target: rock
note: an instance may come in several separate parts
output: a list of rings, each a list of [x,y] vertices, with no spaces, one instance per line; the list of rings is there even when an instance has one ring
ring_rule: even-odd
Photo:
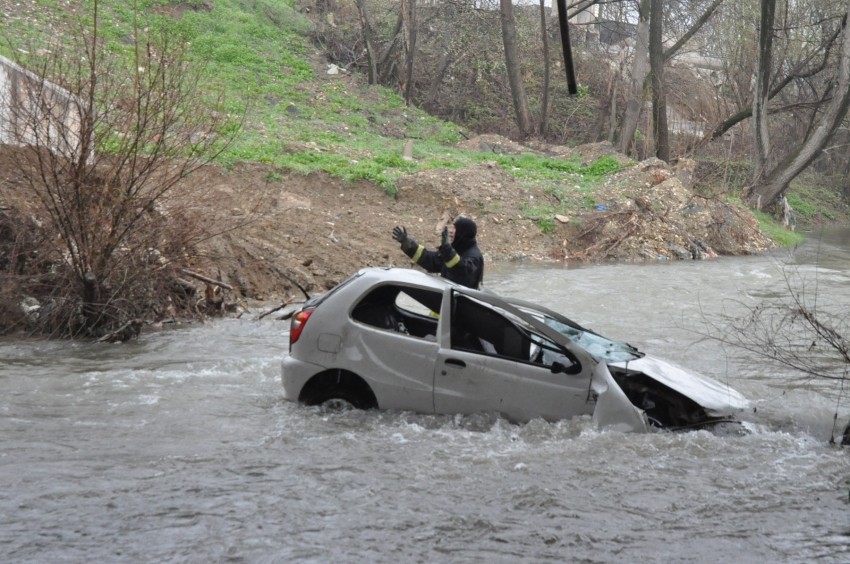
[[[676,257],[677,259],[682,260],[688,260],[692,258],[692,253],[683,247],[674,245],[670,245],[668,248]]]
[[[694,183],[695,173],[698,163],[694,159],[684,158],[680,158],[677,162],[675,168],[675,174],[684,187],[691,189]]]
[[[414,161],[413,154],[413,139],[408,139],[405,143],[403,147],[402,156],[403,160],[408,161]]]

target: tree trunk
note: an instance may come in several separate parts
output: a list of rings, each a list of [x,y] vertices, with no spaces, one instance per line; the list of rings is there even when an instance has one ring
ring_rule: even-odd
[[[632,69],[630,92],[626,105],[626,111],[620,136],[619,151],[624,154],[628,154],[640,117],[644,100],[644,84],[649,68],[649,20],[651,0],[641,0],[639,8],[639,19],[637,27],[637,38]]]
[[[426,108],[432,107],[436,103],[440,88],[447,72],[453,61],[449,52],[448,51],[444,51],[438,64],[426,96],[425,97],[423,106]]]
[[[758,185],[772,167],[771,160],[771,152],[768,125],[768,114],[767,107],[771,73],[772,69],[772,50],[773,28],[775,13],[775,0],[761,0],[760,28],[759,33],[759,56],[755,84],[755,91],[753,105],[754,124],[753,122],[756,151],[755,167],[753,183]]]
[[[617,113],[619,94],[620,77],[624,75],[627,59],[627,54],[625,50],[621,50],[617,62],[617,70],[610,72],[608,84],[606,90],[606,94],[600,105],[599,114],[597,121],[597,141],[607,141],[613,145],[616,139]]]
[[[664,56],[662,38],[663,27],[662,23],[664,0],[651,0],[649,31],[649,55],[652,80],[652,100],[653,136],[656,157],[665,162],[669,161],[669,135],[667,118],[666,91],[664,80]]]
[[[847,22],[850,17],[850,0],[845,0],[845,15],[842,23],[843,35],[833,96],[811,135],[805,142],[765,175],[763,180],[754,186],[748,198],[750,204],[759,207],[763,207],[773,202],[784,193],[791,181],[805,169],[821,152],[828,143],[846,116],[850,107],[850,32],[847,27]],[[759,68],[759,79],[763,79],[761,62]],[[763,0],[763,5],[774,0]]]
[[[505,53],[505,61],[511,92],[512,99],[515,111],[515,115],[520,136],[525,137],[529,135],[532,129],[527,99],[523,84],[518,54],[516,26],[513,11],[512,0],[500,0],[500,8],[502,35]]]
[[[413,71],[417,33],[416,8],[416,0],[402,0],[401,5],[404,34],[403,32],[404,59],[402,85],[402,91],[406,105],[410,106],[411,102],[413,79]]]
[[[385,85],[389,83],[395,67],[394,59],[391,57],[395,52],[397,44],[401,38],[403,23],[403,15],[399,13],[393,32],[388,36],[391,38],[384,46],[378,58],[377,66],[378,72],[378,82]]]
[[[544,0],[539,0],[542,44],[542,53],[544,65],[544,70],[543,85],[541,99],[541,115],[539,125],[539,130],[541,135],[545,136],[548,126],[549,95],[550,79],[550,67],[549,46],[546,19],[546,10]]]
[[[378,80],[376,53],[374,49],[372,28],[369,19],[365,0],[356,0],[356,4],[359,16],[359,23],[366,47],[368,67],[368,83],[372,85],[376,84]]]

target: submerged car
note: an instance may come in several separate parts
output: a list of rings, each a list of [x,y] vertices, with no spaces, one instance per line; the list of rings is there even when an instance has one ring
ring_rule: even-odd
[[[463,287],[416,270],[400,268],[364,268],[326,293],[308,300],[291,318],[289,353],[281,360],[284,398],[311,406],[340,401],[362,409],[406,410],[429,414],[468,414],[478,412],[498,412],[511,421],[524,422],[537,418],[553,421],[589,414],[598,425],[625,430],[701,428],[730,420],[749,403],[740,393],[721,383],[674,366],[623,343],[610,340],[545,307],[530,302]]]

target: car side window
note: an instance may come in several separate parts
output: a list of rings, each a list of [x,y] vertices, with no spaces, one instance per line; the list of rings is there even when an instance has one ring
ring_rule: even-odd
[[[573,365],[576,361],[572,358],[567,356],[562,348],[548,338],[532,332],[531,337],[532,344],[530,354],[530,362],[543,366],[550,369],[556,362],[567,368]]]
[[[543,367],[568,374],[575,374],[581,370],[581,366],[573,355],[550,339],[528,328],[521,329],[509,319],[494,309],[464,296],[458,295],[453,303],[451,329],[451,347],[455,349],[507,358]]]
[[[351,312],[351,317],[355,320],[370,326],[411,336],[431,340],[436,340],[438,320],[431,312],[439,311],[442,298],[442,293],[399,285],[382,285],[374,289],[362,298]]]
[[[476,302],[466,296],[456,295],[452,310],[451,337],[451,348],[456,349],[509,358],[526,362],[530,360],[531,340],[509,320],[491,308]]]

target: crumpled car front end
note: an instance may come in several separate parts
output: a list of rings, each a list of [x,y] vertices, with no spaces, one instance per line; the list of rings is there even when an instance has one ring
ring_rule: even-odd
[[[579,349],[594,359],[593,375],[591,387],[596,400],[593,417],[598,426],[630,431],[642,431],[651,427],[667,429],[697,429],[735,420],[735,416],[750,405],[747,398],[727,385],[644,353],[627,343],[614,341],[579,325],[553,310],[514,298],[511,303],[529,316],[528,321],[579,356]]]
[[[696,429],[734,420],[735,415],[750,406],[748,400],[739,392],[724,384],[702,375],[683,369],[663,360],[648,355],[631,361],[609,363],[608,369],[612,378],[633,406],[645,413],[649,425],[669,429]]]

